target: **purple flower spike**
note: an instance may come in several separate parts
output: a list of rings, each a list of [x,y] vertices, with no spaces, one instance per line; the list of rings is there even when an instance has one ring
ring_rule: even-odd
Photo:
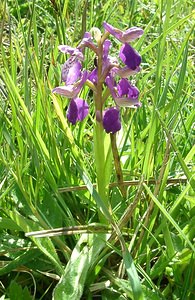
[[[132,47],[128,44],[126,43],[121,47],[120,51],[119,56],[125,65],[126,65],[132,70],[136,70],[136,68],[140,65],[141,61],[141,57],[137,51]]]
[[[53,93],[55,93],[59,94],[68,98],[74,98],[78,95],[80,91],[87,79],[88,73],[87,75],[87,71],[84,71],[82,76],[80,80],[74,84],[73,84],[62,86],[57,87],[52,90]]]
[[[103,112],[103,126],[107,134],[108,133],[115,133],[121,129],[120,114],[119,110],[115,107],[111,107],[113,108],[109,108]]]
[[[111,34],[121,42],[124,43],[128,43],[138,38],[143,34],[143,30],[141,28],[135,27],[129,28],[128,30],[124,31],[122,31],[105,22],[103,22],[103,26],[105,30],[109,32]]]
[[[67,113],[67,117],[70,123],[72,123],[74,126],[77,121],[81,121],[87,116],[89,111],[89,107],[87,103],[87,102],[80,98],[75,98],[77,99],[72,99],[69,106]]]

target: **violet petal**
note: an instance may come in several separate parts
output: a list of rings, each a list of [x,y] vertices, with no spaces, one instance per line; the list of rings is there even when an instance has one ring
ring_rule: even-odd
[[[78,80],[81,76],[81,71],[82,67],[81,63],[77,60],[75,59],[73,60],[71,56],[65,63],[62,68],[61,76],[63,83],[64,81],[67,85],[72,84]]]
[[[133,28],[130,28],[127,30],[123,32],[123,35],[121,40],[124,44],[125,42],[128,43],[138,38],[142,35],[144,31],[140,28],[136,27],[131,27]]]
[[[103,22],[103,26],[106,31],[107,31],[115,37],[120,40],[121,36],[122,38],[122,34],[123,32],[122,31],[114,27],[106,22]]]
[[[104,62],[108,57],[109,51],[111,45],[111,41],[109,40],[105,40],[103,44],[103,58]]]
[[[128,44],[126,43],[121,47],[120,51],[119,56],[125,65],[126,65],[132,70],[136,70],[136,68],[140,65],[141,61],[141,57],[137,51],[132,47]]]
[[[79,49],[71,47],[72,46],[64,45],[59,45],[58,48],[62,53],[66,53],[72,55],[78,59],[82,61],[84,60],[84,58],[83,54]]]
[[[117,89],[119,97],[123,96],[128,94],[129,90],[131,87],[131,86],[128,80],[123,78],[123,79],[120,80],[117,86]]]
[[[135,70],[131,70],[129,67],[125,66],[126,67],[116,67],[112,68],[111,72],[112,76],[118,75],[119,76],[122,78],[128,78],[128,77],[137,73],[142,69],[138,66],[138,68],[137,66]]]
[[[92,71],[88,76],[88,80],[89,80],[94,84],[96,84],[98,79],[98,75],[97,68],[93,69]]]
[[[81,48],[81,52],[83,48],[87,47],[91,49],[96,53],[98,53],[98,49],[96,45],[94,44],[91,33],[89,32],[85,32],[84,36],[82,40],[77,47],[78,50],[80,51]]]
[[[80,98],[75,98],[77,99],[72,99],[69,105],[69,107],[67,113],[67,117],[69,121],[70,122],[74,125],[77,121],[81,121],[87,116],[89,111],[89,107],[87,103],[87,102]]]
[[[116,90],[116,86],[117,88],[116,82],[112,76],[107,76],[105,81],[106,83],[106,84],[110,90],[111,94],[114,99],[117,97]]]
[[[143,30],[141,28],[135,27],[130,28],[125,31],[119,30],[121,29],[116,28],[109,24],[105,22],[103,22],[103,26],[105,30],[109,32],[111,34],[121,42],[124,43],[128,43],[138,38],[143,34]]]
[[[139,98],[132,99],[134,98],[129,98],[125,96],[121,96],[123,97],[117,97],[114,99],[117,106],[120,107],[129,107],[133,108],[140,107],[141,105],[141,104],[138,99]]]
[[[119,110],[115,107],[111,107],[113,108],[109,108],[103,112],[103,126],[107,134],[108,133],[115,133],[121,129],[120,114]]]
[[[59,94],[68,98],[74,98],[78,95],[80,91],[87,79],[88,73],[87,75],[87,71],[84,71],[82,76],[80,80],[77,83],[69,85],[61,86],[57,87],[52,90],[53,93],[55,93]]]

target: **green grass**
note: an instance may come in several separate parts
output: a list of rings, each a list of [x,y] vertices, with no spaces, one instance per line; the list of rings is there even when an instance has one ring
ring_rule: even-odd
[[[194,14],[192,1],[157,1],[99,1],[95,0],[83,1],[43,1],[37,0],[25,2],[17,0],[12,1],[4,0],[0,5],[0,147],[0,295],[1,299],[72,299],[136,299],[165,299],[192,300],[195,296],[195,230],[194,121],[195,117],[193,87],[194,78],[193,49]],[[122,129],[117,135],[117,142],[127,194],[125,200],[116,184],[117,179],[113,163],[108,159],[105,177],[110,183],[109,196],[112,208],[112,214],[96,189],[96,168],[94,158],[94,124],[92,98],[87,88],[82,91],[83,95],[91,105],[89,118],[73,127],[66,120],[66,110],[69,100],[52,94],[51,90],[60,83],[60,69],[64,59],[56,47],[62,43],[76,47],[85,32],[96,26],[102,31],[103,20],[123,30],[131,26],[138,26],[144,28],[144,35],[132,45],[142,54],[142,70],[135,78],[140,94],[141,107],[135,111],[127,108],[122,108]],[[68,234],[45,237],[25,236],[27,232],[51,229],[70,226]],[[92,67],[94,57],[87,51],[86,69]],[[112,52],[118,52],[120,44],[114,41]],[[99,224],[100,214],[109,226]]]

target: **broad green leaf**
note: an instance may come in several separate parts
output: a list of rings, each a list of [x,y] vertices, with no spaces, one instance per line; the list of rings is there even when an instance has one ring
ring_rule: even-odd
[[[82,235],[76,246],[73,250],[71,257],[58,284],[55,289],[53,295],[53,300],[76,300],[80,299],[83,293],[84,288],[87,275],[87,273],[94,260],[95,260],[105,244],[105,239],[104,235],[89,235]]]

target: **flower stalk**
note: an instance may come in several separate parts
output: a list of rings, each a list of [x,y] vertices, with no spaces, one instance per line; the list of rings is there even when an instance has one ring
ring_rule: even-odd
[[[96,122],[96,124],[94,130],[94,158],[96,169],[97,185],[97,189],[100,196],[109,210],[110,212],[111,210],[109,199],[109,182],[107,182],[106,174],[105,170],[106,162],[105,139],[105,132],[104,132],[102,124],[100,122]],[[107,223],[106,219],[100,211],[99,213],[99,219],[101,223]]]
[[[94,135],[94,151],[97,181],[97,189],[99,194],[101,198],[104,202],[109,210],[110,210],[109,196],[109,182],[106,182],[106,176],[105,167],[106,163],[105,142],[105,134],[104,129],[102,125],[103,99],[103,94],[102,96],[103,87],[103,82],[101,81],[102,69],[102,65],[103,49],[101,39],[98,39],[98,52],[99,54],[97,58],[97,71],[98,75],[97,86],[97,93],[94,93],[95,111],[99,113],[99,119],[98,121],[96,117],[96,122],[94,130],[95,130]],[[105,218],[101,212],[99,212],[99,216],[100,222],[105,223],[107,223],[107,219]]]

